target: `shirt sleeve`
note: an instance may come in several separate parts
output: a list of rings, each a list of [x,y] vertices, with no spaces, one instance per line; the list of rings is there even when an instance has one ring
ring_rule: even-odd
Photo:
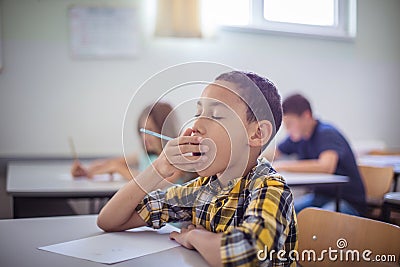
[[[278,148],[280,152],[284,154],[289,155],[296,153],[297,151],[296,143],[294,143],[288,136],[283,142],[278,145]]]
[[[325,151],[329,150],[333,150],[334,151],[338,154],[339,158],[343,158],[345,151],[346,144],[344,142],[344,138],[337,132],[333,130],[327,130],[322,133],[321,134],[321,139],[320,139],[318,144],[319,154],[320,154]]]
[[[296,236],[297,233],[293,233],[290,229],[290,225],[294,223],[295,218],[293,204],[293,200],[291,192],[285,187],[281,181],[269,180],[260,186],[252,191],[249,204],[245,212],[243,224],[223,233],[220,250],[222,262],[225,266],[257,266],[264,262],[259,260],[257,256],[258,251],[262,250],[267,253],[272,250],[278,251],[282,249],[294,249],[298,241],[294,240],[293,247],[288,248],[284,247],[288,235]]]
[[[140,217],[144,220],[149,227],[156,229],[163,227],[167,222],[187,221],[191,220],[192,216],[193,199],[195,198],[200,179],[196,179],[196,180],[187,184],[182,186],[178,185],[169,188],[165,190],[157,190],[149,193],[135,209]]]

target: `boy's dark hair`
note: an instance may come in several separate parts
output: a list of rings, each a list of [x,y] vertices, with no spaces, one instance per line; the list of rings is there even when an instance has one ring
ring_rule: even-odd
[[[272,135],[270,139],[271,141],[279,129],[282,121],[282,113],[281,98],[274,84],[268,79],[251,72],[235,71],[224,73],[218,76],[215,80],[230,82],[238,85],[241,94],[253,94],[250,92],[245,92],[250,90],[256,85],[265,99],[255,99],[260,94],[258,93],[254,94],[256,97],[251,97],[245,101],[247,108],[247,121],[251,122],[262,119],[267,119],[272,123],[274,127]],[[266,101],[268,103],[270,111],[265,107]]]
[[[311,115],[312,113],[312,109],[310,103],[305,97],[300,94],[295,94],[288,97],[284,100],[282,104],[283,114],[287,115],[288,114],[294,114],[298,116],[301,116],[305,111],[309,111]]]
[[[176,123],[176,115],[173,108],[169,103],[163,102],[158,102],[148,105],[144,109],[140,114],[137,123],[137,131],[140,135],[140,129],[145,123],[148,118],[151,118],[157,128],[156,131],[165,135],[170,136],[178,136],[178,132]],[[167,144],[165,140],[160,139],[160,141],[163,145]]]

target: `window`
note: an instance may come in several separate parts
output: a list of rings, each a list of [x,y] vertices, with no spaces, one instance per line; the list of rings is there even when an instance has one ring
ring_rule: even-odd
[[[203,21],[207,23],[220,25],[226,29],[232,29],[293,34],[297,34],[330,38],[349,39],[355,37],[356,29],[356,0],[234,0],[203,0]]]
[[[264,0],[264,18],[268,21],[303,24],[308,25],[330,26],[334,26],[336,22],[335,14],[336,2],[335,0],[304,0],[300,1],[292,0]]]

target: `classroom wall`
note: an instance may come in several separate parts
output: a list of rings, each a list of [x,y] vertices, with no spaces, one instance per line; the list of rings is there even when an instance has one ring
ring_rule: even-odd
[[[309,97],[318,116],[337,125],[351,141],[381,139],[390,147],[400,147],[400,127],[398,117],[400,113],[400,52],[400,15],[400,0],[358,0],[358,32],[355,41],[339,41],[277,35],[223,31],[216,37],[203,40],[191,39],[163,39],[151,38],[145,41],[141,54],[135,59],[111,60],[79,60],[71,58],[68,44],[67,7],[74,3],[107,3],[111,1],[21,0],[1,0],[2,14],[3,69],[0,75],[0,156],[36,156],[43,155],[66,156],[70,154],[66,137],[73,136],[79,153],[87,156],[114,155],[122,153],[122,125],[124,113],[130,98],[135,91],[147,78],[166,67],[176,64],[191,61],[214,61],[240,69],[253,71],[267,76],[276,83],[283,96],[295,92],[302,92]],[[113,2],[125,5],[137,5],[138,1],[119,0]]]

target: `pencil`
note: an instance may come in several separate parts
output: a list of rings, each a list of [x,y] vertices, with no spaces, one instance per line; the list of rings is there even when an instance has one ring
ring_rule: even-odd
[[[72,138],[73,137],[69,137],[68,139],[70,148],[71,150],[71,152],[73,156],[74,160],[78,160],[78,156],[75,148],[74,142]]]
[[[140,128],[140,132],[154,136],[164,140],[169,141],[173,139],[175,138],[168,137],[168,136],[157,133],[143,128]]]

